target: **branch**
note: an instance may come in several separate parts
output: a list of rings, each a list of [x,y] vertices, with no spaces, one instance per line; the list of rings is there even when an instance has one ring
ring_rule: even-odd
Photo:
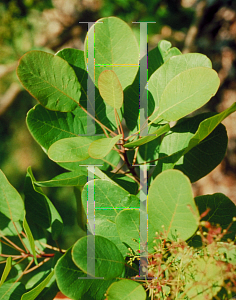
[[[186,36],[184,45],[182,53],[185,53],[194,52],[194,43],[199,31],[199,26],[201,22],[204,15],[204,11],[206,7],[206,1],[204,0],[202,0],[198,2],[196,6],[196,11],[195,18],[193,23],[190,27],[188,31]]]
[[[0,97],[0,115],[3,115],[5,112],[10,106],[14,101],[22,89],[21,88],[18,83],[13,82],[5,93],[5,94]],[[0,76],[1,78],[1,74]]]

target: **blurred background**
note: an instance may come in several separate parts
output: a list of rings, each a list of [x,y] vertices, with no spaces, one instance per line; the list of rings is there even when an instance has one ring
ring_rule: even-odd
[[[87,24],[80,24],[79,22],[95,21],[102,17],[116,16],[127,22],[138,36],[138,24],[132,24],[133,21],[153,21],[157,23],[148,25],[148,36],[149,50],[156,46],[160,39],[166,39],[185,53],[192,52],[198,52],[207,55],[212,61],[214,69],[218,72],[221,83],[219,90],[216,95],[201,111],[208,111],[221,112],[230,106],[236,99],[236,0],[230,0],[69,0],[0,0],[0,7],[0,150],[0,166],[10,182],[19,192],[23,191],[27,166],[31,166],[37,180],[43,180],[50,179],[61,172],[60,167],[50,161],[39,146],[33,139],[28,131],[25,121],[26,114],[37,102],[21,86],[16,75],[16,67],[21,56],[29,50],[37,49],[54,53],[63,48],[70,47],[83,50],[84,39],[87,31]],[[227,153],[221,164],[207,176],[192,185],[195,195],[210,194],[218,192],[223,193],[236,203],[236,112],[223,122],[226,127],[229,139]],[[55,204],[64,219],[68,216],[65,229],[65,235],[75,224],[76,216],[73,217],[76,202],[74,198],[72,188],[52,188],[46,191],[48,196]]]

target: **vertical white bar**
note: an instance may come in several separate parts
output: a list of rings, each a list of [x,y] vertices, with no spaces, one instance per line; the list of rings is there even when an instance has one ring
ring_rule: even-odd
[[[145,163],[144,165],[140,165],[140,183],[142,187],[140,191],[140,259],[139,272],[139,276],[144,276],[148,277],[148,259],[147,242],[147,238],[148,238],[147,234],[148,230],[147,223],[148,218],[147,205],[147,190],[148,192],[147,185],[147,166]]]

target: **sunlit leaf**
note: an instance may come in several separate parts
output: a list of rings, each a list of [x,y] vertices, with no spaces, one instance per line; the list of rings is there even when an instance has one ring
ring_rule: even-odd
[[[28,292],[24,294],[21,298],[21,300],[32,300],[36,299],[36,298],[43,290],[50,281],[54,275],[54,269],[41,283],[34,288],[32,289]]]
[[[77,137],[73,137],[59,140],[56,142],[49,148],[48,153],[49,158],[57,162],[73,162],[82,161],[88,158],[89,158],[88,150],[90,145],[92,142],[91,138],[79,136]]]
[[[92,39],[94,36],[94,26],[96,31],[95,38],[95,85],[98,86],[98,79],[101,73],[105,70],[113,70],[118,77],[123,90],[133,82],[139,67],[139,49],[137,41],[130,27],[122,20],[116,17],[106,17],[98,20],[89,30],[87,35],[88,39],[92,34]],[[85,51],[85,60],[87,63],[87,36],[86,38],[84,47]]]
[[[117,282],[112,283],[110,287],[108,289],[106,293],[107,297],[107,300],[121,300],[125,299],[130,300],[145,300],[146,298],[146,293],[142,285],[139,283],[132,280],[126,279],[124,279]]]
[[[3,272],[1,276],[0,284],[0,288],[1,287],[3,283],[4,283],[7,278],[12,266],[12,257],[8,257],[6,261],[6,264]]]
[[[154,232],[148,232],[148,240],[152,246],[152,240],[155,236],[155,232],[165,232],[168,238],[172,239],[178,235],[178,237],[185,240],[191,237],[197,229],[198,225],[198,212],[194,200],[190,181],[183,173],[177,170],[166,170],[157,176],[152,183],[148,192],[148,229],[150,224],[153,228]]]
[[[100,75],[98,79],[98,83],[99,91],[105,103],[117,109],[121,108],[121,107],[123,103],[123,92],[122,87],[116,74],[113,70],[104,70]]]
[[[0,212],[7,217],[13,221],[23,220],[24,212],[24,204],[22,199],[20,195],[16,190],[9,182],[3,172],[0,169],[0,200],[1,198],[0,205]]]
[[[116,245],[108,239],[101,236],[95,236],[95,274],[89,274],[87,263],[87,252],[89,248],[87,250],[87,239],[94,239],[94,236],[90,235],[83,237],[76,242],[72,249],[72,258],[74,262],[83,272],[87,273],[92,276],[98,277],[102,277],[106,280],[114,278],[120,276],[124,269],[124,260],[122,255]],[[89,256],[90,259],[93,259],[93,257]]]
[[[89,146],[88,150],[88,154],[93,158],[100,159],[105,157],[112,149],[114,145],[118,142],[122,135],[121,134],[111,138],[103,138],[92,142]]]
[[[81,93],[80,90],[80,84],[76,76],[74,71],[66,61],[59,57],[43,51],[34,50],[26,53],[20,60],[17,70],[17,74],[22,84],[42,105],[48,109],[57,111],[66,112],[74,110],[78,105]],[[51,69],[51,72],[47,71]]]
[[[145,144],[157,138],[163,134],[169,131],[170,129],[169,123],[165,125],[152,132],[152,135],[139,138],[139,139],[133,142],[129,142],[126,144],[124,144],[125,147],[130,148],[140,146]]]

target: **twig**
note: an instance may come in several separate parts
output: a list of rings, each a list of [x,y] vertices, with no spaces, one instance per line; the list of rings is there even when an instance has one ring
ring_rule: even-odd
[[[115,108],[114,107],[114,112],[116,123],[117,128],[118,132],[118,134],[121,134],[120,128],[118,122],[117,116],[117,112]]]
[[[18,231],[18,230],[13,220],[12,221],[12,217],[11,220],[14,226],[18,236],[20,240],[26,251],[26,253],[29,253],[29,251],[26,246],[21,237],[19,232]],[[11,212],[10,213],[11,215]]]
[[[2,237],[3,238],[9,243],[17,250],[22,253],[25,253],[25,251],[19,247],[7,238],[0,233],[0,234]]]
[[[115,133],[107,127],[104,125],[89,113],[79,102],[78,104],[82,110],[83,110],[93,119],[103,128],[104,128],[108,131],[115,136],[117,136],[117,134]]]
[[[0,242],[8,246],[8,247],[12,247],[10,248],[14,249],[16,248],[11,245],[0,239]]]
[[[35,266],[30,269],[26,270],[22,273],[24,273],[24,275],[31,272],[36,269],[38,268],[51,259],[49,256],[48,258],[46,258]]]
[[[118,114],[116,110],[116,112],[119,122],[121,131],[121,133],[124,140],[124,133],[122,125]]]
[[[135,164],[137,157],[137,155],[139,148],[138,146],[135,150],[135,152],[132,164],[133,166]]]
[[[9,257],[20,258],[23,256],[21,255],[10,255],[4,254],[0,254],[0,257]]]
[[[199,30],[199,26],[202,20],[204,13],[204,12],[206,5],[206,1],[204,0],[200,0],[202,1],[198,1],[195,11],[196,13],[195,18],[193,23],[190,27],[188,31],[185,40],[185,42],[182,53],[188,53],[193,51],[194,46],[194,42],[198,34]]]
[[[44,243],[40,241],[39,242],[40,244],[45,247],[49,249],[50,249],[60,252],[61,250],[64,254],[66,251],[67,250],[57,248],[50,245]]]
[[[5,93],[5,94],[0,97],[0,115],[3,115],[8,108],[13,103],[17,96],[20,92],[23,89],[17,83],[13,82]]]
[[[11,64],[5,65],[0,65],[0,78],[1,78],[8,74],[9,73],[13,72],[17,66],[18,62],[17,61]]]

